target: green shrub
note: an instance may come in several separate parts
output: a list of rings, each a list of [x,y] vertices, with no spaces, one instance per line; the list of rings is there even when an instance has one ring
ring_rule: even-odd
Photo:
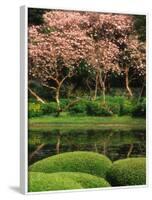
[[[41,109],[44,115],[56,113],[57,111],[57,106],[56,102],[51,102],[49,103],[43,104],[41,105]]]
[[[106,156],[96,153],[92,152],[78,151],[74,152],[72,152],[64,153],[46,158],[42,160],[35,163],[29,167],[29,171],[38,172],[52,173],[53,172],[81,172],[88,173],[94,175],[100,176],[104,178],[106,175],[107,170],[108,170],[112,163],[111,162]]]
[[[146,159],[144,158],[127,158],[129,159],[125,159],[119,160],[114,162],[111,168],[108,170],[107,175],[107,179],[112,186],[120,186],[137,185],[145,185],[146,183]]]
[[[102,178],[85,173],[73,172],[68,172],[48,173],[33,172],[29,172],[29,190],[30,192],[43,191],[59,190],[74,189],[91,188],[108,187],[110,186],[108,182]]]
[[[90,101],[89,103],[88,101],[87,108],[87,114],[91,116],[111,116],[112,114],[112,113],[107,106],[103,105],[102,107],[101,103],[95,102],[96,101],[92,102]]]
[[[137,117],[146,117],[146,99],[144,99],[144,100],[140,102],[133,108],[132,112],[132,116]]]
[[[31,103],[30,101],[28,108],[28,114],[29,118],[32,117],[38,117],[42,115],[46,115],[56,113],[57,111],[57,104],[54,102],[46,103],[44,104],[35,102]]]
[[[107,105],[110,111],[114,114],[120,115],[121,107],[121,106],[123,103],[125,97],[121,96],[108,96],[106,97]]]
[[[109,108],[113,113],[113,114],[122,115],[131,115],[134,104],[136,104],[136,102],[134,102],[134,99],[128,99],[127,97],[123,96],[107,96],[106,98],[107,104]]]
[[[67,177],[63,177],[65,178],[58,176],[51,177],[52,174],[41,173],[37,172],[31,172],[29,173],[28,190],[30,192],[36,192],[45,191],[58,190],[75,189],[80,189],[82,188],[81,184],[80,184],[73,180]]]
[[[62,109],[66,107],[70,102],[70,100],[68,99],[62,99],[61,98],[60,103]]]
[[[85,188],[92,188],[103,187],[107,187],[111,185],[103,178],[96,176],[86,173],[76,172],[59,172],[54,174],[58,174],[64,178],[64,176],[66,176],[81,184],[82,187]]]
[[[81,114],[79,113],[84,114],[86,114],[86,106],[87,108],[86,102],[82,101],[84,102],[79,102],[77,103],[73,106],[69,108],[69,112],[72,114]]]
[[[128,99],[124,99],[122,103],[121,101],[120,108],[120,115],[131,115],[134,105],[134,102]]]
[[[101,97],[99,97],[94,101],[88,100],[88,98],[84,97],[79,101],[75,104],[70,106],[66,111],[73,115],[77,115],[100,116],[111,116],[115,114],[118,115],[131,115],[137,117],[145,117],[146,115],[146,102],[145,98],[141,99],[141,100],[138,104],[136,99],[128,99],[127,97],[123,96],[106,96],[106,103],[102,105],[102,101],[103,101]],[[45,104],[40,103],[36,102],[31,102],[30,100],[28,109],[29,117],[38,117],[44,115],[53,114],[57,113],[57,106],[56,102],[45,103]],[[65,99],[61,99],[60,102],[61,109],[64,111],[64,109],[70,102],[75,100]]]
[[[28,115],[29,119],[31,117],[37,117],[42,115],[43,113],[41,108],[41,104],[40,103],[36,103],[32,102],[34,103],[29,103],[28,108]]]
[[[108,102],[108,107],[110,111],[114,114],[115,114],[119,115],[120,113],[120,104],[117,104],[112,102]]]

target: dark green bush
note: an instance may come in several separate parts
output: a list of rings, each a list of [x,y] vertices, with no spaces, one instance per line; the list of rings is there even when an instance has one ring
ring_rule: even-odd
[[[73,106],[69,108],[69,112],[72,114],[81,114],[79,113],[83,114],[86,114],[86,106],[87,108],[86,102],[82,101],[81,103],[81,101],[77,103]]]
[[[112,186],[121,186],[138,185],[145,185],[146,183],[146,159],[144,158],[127,158],[129,159],[125,159],[119,160],[114,162],[111,168],[108,170],[107,175],[107,179]]]
[[[113,114],[119,115],[120,113],[120,104],[117,104],[112,102],[108,102],[108,105],[107,105],[109,109],[112,113]]]
[[[88,173],[90,174],[99,176],[104,178],[106,175],[107,170],[108,170],[112,163],[111,162],[106,156],[96,153],[92,152],[78,151],[74,152],[63,153],[58,155],[52,156],[42,160],[35,163],[29,167],[29,170],[35,172],[43,172],[47,173],[58,172],[81,172]]]
[[[102,103],[94,102],[96,101],[92,102],[91,101],[87,103],[87,114],[91,116],[110,116],[114,113],[111,112],[107,106],[103,105],[100,104]]]
[[[70,102],[70,100],[68,99],[61,99],[60,102],[61,108],[64,109]]]
[[[137,117],[146,117],[146,99],[144,99],[144,100],[140,102],[133,108],[132,112],[132,116]]]
[[[29,192],[44,191],[59,190],[74,189],[91,188],[108,187],[110,186],[108,182],[102,178],[85,173],[73,172],[68,172],[48,173],[33,172],[29,172]]]
[[[49,103],[43,104],[41,105],[41,109],[44,115],[56,113],[57,111],[57,106],[56,102],[51,102]]]
[[[135,103],[134,99],[128,99],[127,97],[123,96],[107,96],[106,101],[107,99],[107,104],[109,108],[113,113],[113,114],[122,115],[131,115],[132,113],[132,111],[135,104],[136,106],[136,101]]]
[[[88,99],[84,97],[84,98],[73,105],[70,106],[67,111],[71,114],[78,115],[99,116],[111,116],[116,114],[117,115],[131,115],[137,117],[145,117],[146,115],[146,100],[145,98],[141,99],[141,101],[137,103],[137,99],[128,99],[127,97],[123,96],[113,96],[115,97],[110,96],[106,96],[106,103],[102,105],[102,99],[103,98],[99,97],[94,101],[88,100]],[[57,106],[56,102],[52,102],[44,104],[39,103],[30,101],[29,104],[28,109],[29,117],[38,117],[44,115],[53,114],[57,113]],[[63,111],[66,106],[69,105],[72,100],[68,99],[61,99],[60,102],[61,107]]]
[[[107,105],[110,111],[114,114],[120,115],[121,107],[123,103],[124,99],[124,97],[122,96],[107,96],[106,101],[107,101]]]
[[[134,102],[133,101],[128,99],[124,99],[122,103],[121,101],[120,108],[120,115],[131,115],[134,105]]]

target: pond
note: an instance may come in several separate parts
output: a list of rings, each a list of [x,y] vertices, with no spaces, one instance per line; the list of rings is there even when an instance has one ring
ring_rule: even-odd
[[[65,152],[78,151],[91,151],[100,153],[105,155],[109,157],[113,161],[124,158],[131,157],[137,157],[146,155],[146,133],[145,129],[131,128],[127,129],[119,127],[99,127],[93,126],[88,128],[70,127],[63,128],[59,126],[47,128],[43,127],[37,130],[29,130],[28,143],[28,155],[29,165],[30,165],[37,161],[50,156]]]

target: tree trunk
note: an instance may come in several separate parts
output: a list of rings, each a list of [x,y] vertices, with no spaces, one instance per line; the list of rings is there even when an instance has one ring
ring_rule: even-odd
[[[63,83],[69,76],[68,75],[66,76],[60,81],[56,81],[57,85],[56,90],[56,96],[55,97],[58,109],[58,117],[61,111],[60,102],[60,90]]]
[[[60,98],[59,100],[60,96],[60,85],[56,90],[56,96],[55,97],[57,105],[58,110],[60,110]]]
[[[95,88],[94,95],[93,99],[96,100],[98,89],[98,74],[96,73]]]
[[[106,94],[105,96],[106,89],[105,84],[106,80],[106,76],[105,74],[103,78],[102,76],[102,72],[100,69],[100,72],[99,81],[102,92],[103,100],[103,104],[107,103],[106,102]]]
[[[103,87],[102,90],[103,100],[104,105],[106,101],[105,90],[105,82],[102,83]]]
[[[32,96],[36,98],[36,100],[44,104],[45,104],[44,100],[37,95],[32,89],[28,88],[28,89]]]
[[[131,88],[129,86],[129,79],[128,72],[129,70],[126,66],[125,71],[125,82],[127,91],[130,97],[134,96],[133,95]]]
[[[55,97],[57,105],[57,110],[56,117],[59,117],[60,115],[61,110],[60,103],[60,88],[59,86],[56,90],[56,96]]]
[[[127,158],[129,158],[132,152],[134,146],[135,145],[131,144],[127,154]]]
[[[61,139],[60,132],[57,137],[56,152],[58,155],[60,152],[60,141]]]
[[[98,152],[97,144],[95,142],[94,146],[95,148],[95,152]]]

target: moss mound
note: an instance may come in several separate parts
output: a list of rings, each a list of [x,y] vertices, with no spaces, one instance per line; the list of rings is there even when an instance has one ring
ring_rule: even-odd
[[[47,191],[56,190],[76,189],[91,188],[108,187],[110,186],[109,183],[102,178],[94,176],[89,174],[76,172],[68,172],[48,173],[33,172],[29,172],[29,192]]]
[[[112,164],[112,162],[105,156],[97,153],[91,152],[78,151],[74,152],[64,153],[57,155],[53,156],[42,160],[35,163],[29,167],[29,171],[38,172],[52,173],[55,172],[82,172],[98,176],[103,177],[103,178],[106,177],[106,173]]]
[[[127,158],[129,159],[125,159],[119,160],[114,162],[111,168],[108,170],[107,175],[107,179],[112,186],[120,186],[137,185],[145,185],[146,183],[146,159],[144,158]]]

